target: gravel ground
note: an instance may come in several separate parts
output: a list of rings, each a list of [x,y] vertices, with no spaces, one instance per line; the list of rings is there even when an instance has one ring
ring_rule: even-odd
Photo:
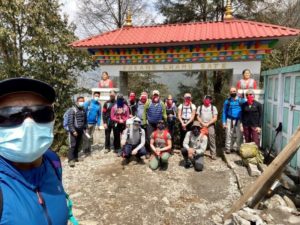
[[[214,161],[205,156],[205,167],[203,172],[195,172],[193,168],[187,169],[181,166],[182,162],[182,156],[175,154],[170,158],[167,171],[152,171],[148,166],[148,160],[142,165],[132,161],[129,165],[123,166],[121,163],[122,159],[117,157],[112,153],[106,154],[98,148],[90,156],[85,158],[73,168],[68,167],[66,160],[63,160],[64,177],[64,184],[66,191],[70,194],[74,204],[74,214],[81,225],[94,225],[119,224],[142,225],[153,224],[157,225],[168,224],[176,225],[189,224],[220,224],[224,213],[240,195],[236,182],[235,177],[232,172],[220,158]]]

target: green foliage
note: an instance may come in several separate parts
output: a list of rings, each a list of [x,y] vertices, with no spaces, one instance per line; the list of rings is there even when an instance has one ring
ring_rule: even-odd
[[[59,151],[60,147],[66,144],[66,133],[62,127],[62,117],[65,110],[72,104],[71,100],[71,96],[78,92],[77,83],[77,78],[80,72],[89,68],[90,63],[90,59],[87,54],[72,48],[69,44],[77,39],[74,34],[74,25],[69,25],[67,18],[61,16],[60,10],[60,6],[57,0],[41,0],[37,1],[33,0],[11,0],[9,1],[0,1],[0,79],[15,77],[30,77],[45,81],[55,88],[57,95],[57,100],[55,103],[56,121],[55,130],[55,142],[53,146],[54,150]]]
[[[180,93],[176,96],[180,104],[183,100],[184,93],[189,92],[192,94],[193,102],[195,104],[198,106],[202,104],[202,100],[205,95],[210,94],[213,98],[213,103],[217,108],[219,113],[218,118],[216,125],[216,131],[218,139],[217,140],[217,146],[220,147],[224,145],[223,140],[225,140],[224,131],[222,127],[221,117],[223,106],[225,100],[228,96],[230,85],[230,81],[231,73],[228,71],[202,71],[198,72],[189,72],[185,74],[188,77],[195,77],[197,82],[192,86],[188,86],[181,84],[179,86]]]
[[[168,93],[168,89],[166,85],[159,83],[155,80],[155,78],[159,77],[150,72],[139,73],[135,72],[136,73],[132,73],[128,74],[128,87],[132,88],[128,91],[133,91],[138,95],[142,94],[140,93],[144,91],[145,91],[149,94],[150,93],[154,90],[159,90],[162,97],[167,97]]]

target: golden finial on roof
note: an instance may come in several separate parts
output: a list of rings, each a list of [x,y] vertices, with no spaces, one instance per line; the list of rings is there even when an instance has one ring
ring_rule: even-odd
[[[132,15],[130,9],[129,9],[127,13],[127,14],[124,26],[129,27],[133,26],[132,25]]]
[[[227,0],[226,9],[224,19],[229,20],[227,19],[232,19],[234,18],[232,14],[233,12],[232,7],[231,0]]]

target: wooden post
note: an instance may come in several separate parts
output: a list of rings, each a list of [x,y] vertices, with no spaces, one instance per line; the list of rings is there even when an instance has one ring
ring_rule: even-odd
[[[246,190],[243,196],[235,202],[229,212],[224,216],[224,220],[230,218],[231,214],[237,211],[252,197],[251,203],[249,205],[250,207],[254,207],[266,194],[271,186],[274,182],[280,175],[282,173],[283,169],[290,159],[300,146],[300,126],[298,128],[289,141],[289,142],[281,152],[265,170],[261,176],[257,178],[255,182]]]

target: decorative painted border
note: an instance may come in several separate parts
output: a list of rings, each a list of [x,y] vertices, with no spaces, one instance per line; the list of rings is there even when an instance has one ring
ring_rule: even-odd
[[[145,64],[168,63],[177,63],[200,62],[228,61],[245,60],[261,60],[268,54],[270,54],[272,49],[279,40],[260,40],[256,41],[246,41],[226,43],[201,44],[197,45],[174,46],[162,47],[151,47],[129,48],[92,49],[88,51],[93,55],[93,59],[100,64],[108,65],[131,64]]]

